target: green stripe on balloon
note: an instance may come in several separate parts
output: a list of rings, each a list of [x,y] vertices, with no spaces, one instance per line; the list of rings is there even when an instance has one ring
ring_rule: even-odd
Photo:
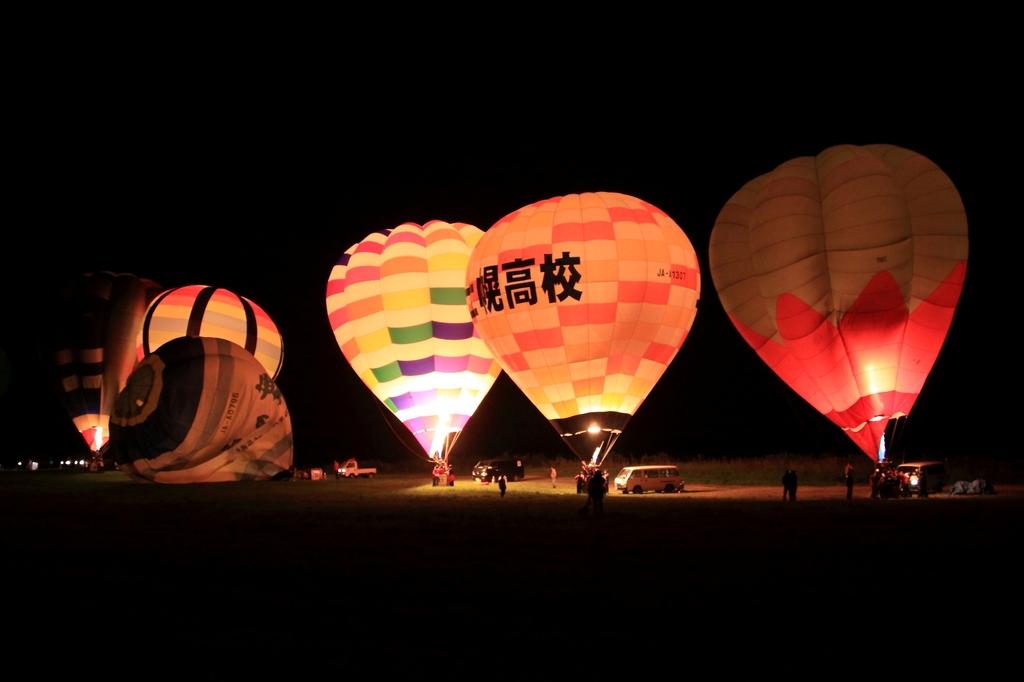
[[[395,361],[379,368],[373,368],[372,371],[378,382],[383,383],[397,379],[402,376],[401,370],[397,361]]]
[[[392,343],[399,344],[409,344],[416,343],[433,338],[433,327],[430,321],[425,323],[408,327],[396,328],[390,328],[388,329]]]
[[[449,305],[467,305],[465,287],[430,288],[430,298],[432,304]]]

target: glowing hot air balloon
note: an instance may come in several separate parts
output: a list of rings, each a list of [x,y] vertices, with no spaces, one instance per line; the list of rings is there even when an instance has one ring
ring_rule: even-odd
[[[331,272],[327,289],[327,311],[339,346],[358,376],[415,436],[428,457],[446,465],[449,450],[501,370],[474,330],[466,304],[464,281],[468,258],[483,233],[473,225],[432,221],[422,226],[409,222],[390,230],[374,233],[345,252]]]
[[[108,439],[110,417],[116,398],[136,364],[135,339],[148,305],[161,290],[158,284],[132,275],[100,272],[83,275],[74,280],[60,293],[56,312],[48,317],[48,328],[43,332],[42,351],[43,358],[52,370],[60,397],[75,425],[94,452],[98,452]]]
[[[258,305],[225,289],[199,285],[169,289],[153,301],[138,332],[137,353],[139,362],[168,341],[185,336],[220,338],[230,341],[244,348],[260,362],[274,380],[279,375],[283,361],[283,340],[274,322]]]
[[[503,368],[582,460],[600,463],[683,344],[695,316],[700,287],[699,269],[694,249],[680,227],[660,209],[633,197],[614,193],[586,193],[537,202],[503,218],[488,231],[474,249],[467,273],[467,287],[474,325]]]
[[[967,222],[961,198],[949,178],[932,162],[915,152],[890,145],[830,147],[815,157],[796,158],[746,184],[722,209],[711,237],[710,260],[713,279],[726,312],[742,335],[781,379],[846,432],[870,458],[881,458],[880,443],[887,421],[909,413],[933,365],[951,323],[964,281],[968,251]]]
[[[135,480],[163,483],[184,483],[263,480],[285,475],[292,464],[293,450],[290,416],[284,398],[264,367],[240,347],[224,339],[181,337],[164,344],[139,364],[119,396],[111,422],[110,450],[123,471]]]

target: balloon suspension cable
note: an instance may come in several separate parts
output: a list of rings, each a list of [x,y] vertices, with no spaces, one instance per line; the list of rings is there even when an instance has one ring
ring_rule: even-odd
[[[600,454],[599,460],[595,461],[596,468],[601,468],[606,458],[610,453],[614,444],[621,432],[613,432],[615,431],[609,433],[607,441],[601,447],[602,452]]]
[[[438,450],[436,459],[432,456],[429,461],[435,461],[444,467],[446,473],[450,472],[451,467],[450,462],[450,457],[451,451],[458,439],[461,433],[461,429],[449,431],[445,434],[442,448]]]
[[[372,402],[376,403],[377,407],[389,428],[401,444],[415,456],[420,458],[424,457],[423,453],[412,448],[407,444],[399,433],[395,430],[387,416],[382,409],[383,403],[377,399]]]

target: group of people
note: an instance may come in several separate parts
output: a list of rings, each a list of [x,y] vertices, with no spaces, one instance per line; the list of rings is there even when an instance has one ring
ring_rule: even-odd
[[[875,469],[869,478],[872,498],[884,498],[911,497],[911,477],[907,471],[899,471],[884,465]],[[796,500],[797,486],[797,473],[792,470],[787,470],[782,477],[783,491],[783,500]],[[847,493],[845,498],[852,499],[854,486],[853,467],[848,463],[845,468],[844,476]],[[927,475],[922,469],[918,474],[918,496],[927,498]]]
[[[912,497],[910,472],[895,470],[887,466],[883,466],[875,469],[869,477],[872,498]],[[927,497],[927,476],[922,468],[918,473],[918,497]]]
[[[437,463],[434,467],[432,472],[433,478],[433,486],[446,485],[449,487],[454,487],[455,481],[455,476],[450,467],[442,463]]]
[[[608,493],[608,474],[595,467],[584,463],[582,469],[575,477],[577,494],[581,494],[585,488],[589,497],[580,512],[585,511],[592,506],[595,513],[603,513],[603,497]]]

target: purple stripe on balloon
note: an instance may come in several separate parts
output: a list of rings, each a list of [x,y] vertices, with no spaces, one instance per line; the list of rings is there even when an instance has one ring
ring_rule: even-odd
[[[404,410],[413,407],[415,404],[413,396],[408,393],[390,398],[398,410]]]
[[[433,432],[428,432],[424,431],[424,432],[416,434],[416,437],[422,448],[425,453],[429,455],[430,446],[431,446],[433,438]]]
[[[476,374],[485,374],[489,372],[493,363],[493,359],[489,358],[483,358],[475,356],[470,356],[468,366],[468,370]]]
[[[412,361],[398,361],[401,372],[403,376],[416,376],[430,373],[434,371],[435,365],[435,360],[434,355],[430,357]]]
[[[420,391],[415,391],[408,394],[415,404],[429,406],[437,402],[437,394],[435,390],[431,389],[432,390]]]
[[[418,431],[423,431],[426,427],[423,421],[423,417],[414,417],[403,422],[408,429],[414,433]]]
[[[435,365],[436,371],[444,373],[453,373],[465,371],[468,368],[470,357],[469,355],[454,358],[439,356],[435,356]]]
[[[433,324],[433,335],[435,338],[449,340],[459,340],[471,338],[473,334],[473,322],[457,323],[447,323],[434,321]]]
[[[464,428],[469,419],[469,415],[453,415],[451,422],[451,427],[454,428],[460,429]]]

